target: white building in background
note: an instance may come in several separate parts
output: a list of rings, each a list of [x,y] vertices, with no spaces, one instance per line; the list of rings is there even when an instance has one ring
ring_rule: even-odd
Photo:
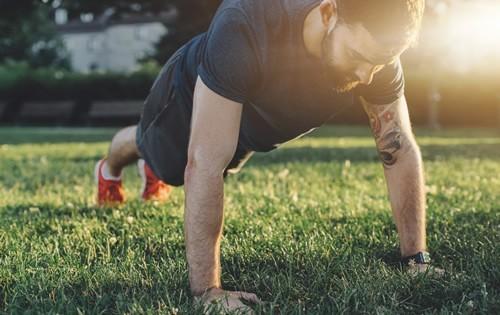
[[[167,33],[169,29],[164,25],[172,22],[178,13],[174,9],[156,16],[124,16],[117,20],[113,18],[114,10],[109,10],[96,20],[91,14],[82,14],[79,21],[67,21],[67,15],[58,9],[55,16],[58,30],[70,55],[72,70],[79,72],[100,71],[129,72],[137,69],[139,59],[154,51],[154,46],[163,35]]]

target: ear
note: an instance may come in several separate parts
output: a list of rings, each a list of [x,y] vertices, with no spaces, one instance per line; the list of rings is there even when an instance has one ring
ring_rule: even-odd
[[[336,25],[338,18],[337,0],[324,0],[319,4],[319,9],[322,21],[323,26],[329,30],[330,30]]]

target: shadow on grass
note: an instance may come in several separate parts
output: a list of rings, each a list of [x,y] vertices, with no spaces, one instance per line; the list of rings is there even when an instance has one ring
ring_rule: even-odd
[[[91,143],[111,141],[112,137],[118,128],[45,128],[22,127],[0,127],[0,144],[18,145],[23,144],[36,144],[49,143],[53,144],[62,143]]]
[[[330,148],[312,147],[303,146],[305,147],[286,147],[267,153],[260,153],[251,158],[251,165],[260,166],[264,165],[288,163],[299,162],[326,163],[334,161],[341,162],[348,160],[352,162],[372,162],[379,161],[375,147],[334,147]],[[500,158],[500,143],[494,143],[490,144],[468,144],[446,145],[420,145],[424,161],[432,161],[455,158],[475,159],[473,158],[499,160]]]
[[[35,313],[83,314],[81,313],[103,314],[144,313],[137,310],[143,309],[154,310],[164,309],[167,314],[176,314],[173,310],[179,307],[183,314],[203,314],[194,304],[187,285],[187,280],[183,281],[183,285],[166,285],[161,279],[148,283],[144,281],[131,281],[122,274],[123,280],[103,280],[105,283],[95,284],[96,280],[60,283],[56,284],[49,284],[42,280],[24,284],[22,289],[30,291],[37,297],[17,293],[12,301],[0,301],[0,311],[3,310],[10,314],[24,313],[28,310]],[[16,290],[15,286],[4,290],[5,297],[13,294],[11,290]]]
[[[88,143],[110,141],[112,136],[121,128],[83,127],[9,127],[0,125],[0,144],[16,144],[59,143],[81,142]],[[418,140],[421,137],[458,138],[483,138],[500,137],[500,129],[474,128],[446,129],[442,130],[433,130],[420,127],[414,130]],[[371,139],[372,135],[368,126],[358,125],[325,125],[308,134],[307,137],[316,138],[366,138]]]
[[[424,137],[455,138],[469,138],[500,137],[500,129],[496,128],[484,128],[472,127],[452,128],[448,128],[437,130],[419,126],[420,127],[414,128],[414,132],[417,138]],[[359,138],[372,138],[372,134],[368,125],[368,120],[366,125],[339,125],[337,124],[325,125],[315,130],[306,136],[316,138],[331,137],[340,138],[338,137]]]
[[[310,288],[309,301],[315,301],[325,295],[325,288],[335,293],[342,294],[341,289],[332,285],[331,278],[338,282],[343,279],[354,283],[348,288],[367,286],[374,293],[384,277],[371,277],[365,270],[380,260],[394,269],[398,269],[399,253],[391,240],[394,236],[395,229],[390,212],[374,213],[368,212],[361,215],[333,218],[323,223],[322,230],[331,231],[337,228],[338,239],[332,242],[349,242],[345,244],[338,243],[334,246],[340,251],[326,252],[321,250],[322,246],[311,247],[311,235],[297,231],[292,239],[285,236],[246,243],[255,247],[254,252],[231,252],[223,258],[222,264],[226,274],[226,289],[246,289],[258,293],[267,300],[273,300],[275,291],[280,293],[281,302],[293,303],[302,296],[299,289]],[[6,301],[11,305],[9,311],[13,312],[30,309],[36,312],[76,313],[78,308],[90,313],[114,313],[133,312],[135,307],[151,308],[160,301],[180,308],[185,313],[191,313],[185,265],[170,262],[173,266],[161,269],[169,259],[181,260],[183,256],[183,246],[175,247],[170,257],[164,243],[158,240],[151,244],[147,236],[142,236],[142,241],[136,249],[145,253],[145,261],[138,260],[137,265],[153,267],[136,271],[135,277],[129,277],[120,266],[126,255],[117,251],[113,256],[116,260],[110,264],[100,260],[89,268],[97,268],[93,279],[62,282],[45,282],[41,277],[26,278],[26,283],[4,283],[3,289],[5,296],[15,296],[15,300]],[[476,249],[478,244],[487,244],[483,251],[498,252],[498,236],[487,233],[500,223],[500,217],[494,212],[480,214],[467,212],[450,215],[450,211],[436,212],[428,227],[430,235],[446,229],[448,234],[441,242],[447,244],[459,235],[472,233],[477,230],[477,226],[483,226],[482,233],[477,234],[468,242],[458,242],[452,247],[439,248],[435,253],[453,260],[471,262],[459,267],[464,271],[475,271],[488,288],[498,288],[498,270],[494,256],[484,259]],[[431,292],[415,297],[412,301],[415,308],[441,307],[450,302],[461,303],[463,287],[457,285],[444,291],[431,280],[422,284]],[[389,282],[387,297],[401,289],[398,283]],[[312,232],[314,242],[320,244],[328,239]],[[444,300],[431,299],[431,293],[444,296],[453,293]],[[62,211],[53,214],[62,216],[75,214],[70,211]],[[13,207],[8,214],[13,219],[19,213]],[[241,238],[240,232],[229,233],[228,238]],[[123,273],[112,276],[113,266]],[[374,230],[379,236],[376,240],[366,236],[373,235]],[[476,270],[474,265],[480,262],[485,265]],[[363,297],[365,293],[357,292],[355,297]],[[147,279],[147,281],[138,281],[137,277]],[[161,275],[156,270],[164,270]],[[6,306],[1,301],[0,308]],[[311,302],[310,307],[318,307]],[[40,236],[46,233],[37,231]],[[497,295],[494,290],[490,295]],[[88,215],[91,209],[86,209]]]

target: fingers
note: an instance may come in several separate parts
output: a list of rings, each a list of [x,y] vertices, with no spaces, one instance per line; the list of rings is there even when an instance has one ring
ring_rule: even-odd
[[[261,304],[262,302],[257,296],[256,294],[240,291],[234,292],[234,294],[239,298],[241,298],[250,302],[257,304]]]
[[[236,303],[229,308],[230,313],[233,312],[236,314],[241,315],[255,315],[255,312],[248,306],[240,302],[239,302],[237,303]]]
[[[407,273],[413,276],[417,276],[423,274],[437,278],[444,276],[445,272],[444,270],[436,267],[425,264],[417,264],[415,265],[409,266],[407,269]]]
[[[204,305],[204,314],[225,314],[234,312],[236,314],[255,314],[253,310],[248,306],[243,303],[242,300],[248,301],[256,304],[260,304],[263,302],[254,294],[241,291],[227,291],[221,290],[221,292],[213,291],[206,297],[200,300]]]
[[[230,296],[220,297],[211,302],[204,305],[204,314],[227,314],[250,315],[255,315],[254,311],[249,307],[240,301],[239,297],[234,295]]]

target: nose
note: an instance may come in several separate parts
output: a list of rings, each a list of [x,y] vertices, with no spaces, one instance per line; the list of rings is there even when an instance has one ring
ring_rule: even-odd
[[[367,64],[359,66],[355,73],[356,75],[359,79],[362,84],[368,85],[372,82],[373,78],[376,68],[376,66],[370,64]]]

